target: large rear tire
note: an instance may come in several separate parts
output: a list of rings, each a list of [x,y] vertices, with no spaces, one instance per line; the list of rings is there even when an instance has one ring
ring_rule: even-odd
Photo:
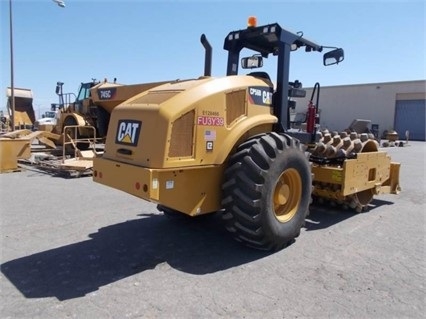
[[[228,167],[225,171],[225,180],[222,187],[223,193],[222,205],[225,210],[223,217],[225,221],[227,230],[231,232],[236,240],[256,249],[277,251],[292,243],[299,234],[308,213],[312,188],[311,181],[311,172],[308,160],[301,148],[299,141],[285,134],[267,133],[252,138],[240,145],[230,159]]]

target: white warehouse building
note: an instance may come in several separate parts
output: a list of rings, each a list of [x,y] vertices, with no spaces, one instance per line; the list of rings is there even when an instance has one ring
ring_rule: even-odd
[[[416,81],[392,82],[320,87],[319,108],[321,129],[327,129],[340,132],[348,128],[354,119],[371,120],[371,126],[378,128],[379,138],[385,132],[395,130],[399,135],[399,139],[405,140],[407,130],[410,140],[426,141],[426,80],[418,80]],[[295,113],[305,113],[312,93],[312,88],[306,88],[307,93],[305,98],[297,98]],[[316,95],[312,102],[316,104]]]

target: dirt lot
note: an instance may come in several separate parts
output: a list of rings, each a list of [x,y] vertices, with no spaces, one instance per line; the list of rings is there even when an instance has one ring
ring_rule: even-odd
[[[329,207],[314,207],[301,235],[293,245],[277,253],[269,254],[244,248],[230,238],[216,215],[193,220],[176,222],[157,212],[154,205],[109,188],[93,183],[90,177],[67,179],[52,176],[33,169],[0,175],[1,243],[0,318],[219,318],[423,318],[425,311],[426,226],[425,219],[425,166],[426,142],[410,142],[407,146],[387,149],[393,160],[401,162],[401,194],[376,197],[368,213],[357,214]]]

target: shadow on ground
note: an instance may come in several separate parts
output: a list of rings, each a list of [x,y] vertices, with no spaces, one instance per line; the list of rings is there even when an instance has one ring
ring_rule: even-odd
[[[238,266],[266,257],[269,253],[253,250],[235,242],[225,230],[218,214],[206,216],[194,219],[186,218],[174,221],[163,215],[141,214],[140,218],[101,228],[98,232],[89,235],[90,239],[17,259],[1,264],[1,271],[16,288],[27,298],[55,297],[59,300],[63,300],[81,297],[111,283],[155,267],[160,264],[166,263],[176,270],[196,275],[208,274]],[[311,213],[305,227],[309,231],[326,228],[356,215],[352,212],[324,206],[311,208]],[[393,204],[389,202],[374,200],[371,207]]]
[[[188,273],[198,275],[212,273],[247,263],[265,257],[267,253],[246,248],[232,239],[225,230],[218,215],[174,221],[163,215],[140,215],[140,218],[101,228],[98,232],[89,235],[90,239],[17,259],[1,264],[1,271],[16,288],[27,298],[56,297],[59,301],[83,296],[108,284],[155,267],[160,264],[167,263],[173,268]]]
[[[307,231],[311,231],[315,230],[324,229],[334,225],[355,216],[360,215],[353,210],[349,209],[343,209],[339,206],[334,207],[329,205],[316,205],[310,207],[310,213],[306,221],[305,227]],[[393,202],[386,201],[382,200],[372,199],[374,200],[370,203],[367,211],[360,214],[369,213],[374,213],[374,209],[381,206],[388,205],[393,205]]]

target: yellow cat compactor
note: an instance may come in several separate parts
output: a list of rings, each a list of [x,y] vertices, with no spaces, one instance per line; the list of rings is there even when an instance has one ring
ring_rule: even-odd
[[[318,104],[319,83],[315,85],[316,105],[309,103],[305,131],[291,131],[288,108],[294,107],[294,99],[306,95],[299,81],[289,82],[290,52],[303,48],[307,52],[321,52],[326,48],[284,29],[278,23],[259,26],[250,23],[246,29],[230,32],[225,38],[224,49],[228,51],[227,74],[223,77],[210,77],[211,48],[203,34],[202,42],[206,49],[205,75],[197,79],[178,80],[154,87],[127,100],[112,111],[104,155],[94,160],[94,181],[158,204],[157,208],[167,214],[184,214],[192,216],[215,212],[221,213],[228,229],[237,240],[257,249],[276,250],[283,248],[297,237],[308,213],[312,199],[331,201],[360,211],[364,210],[376,194],[398,193],[399,163],[392,163],[387,154],[378,150],[378,144],[368,137],[345,133],[338,135],[319,131]],[[276,83],[272,82],[267,73],[257,71],[242,75],[238,74],[239,66],[245,70],[263,67],[263,59],[272,56],[277,60]],[[335,48],[323,55],[324,65],[336,64],[344,60],[343,49]],[[241,49],[254,51],[254,55],[240,59]]]

